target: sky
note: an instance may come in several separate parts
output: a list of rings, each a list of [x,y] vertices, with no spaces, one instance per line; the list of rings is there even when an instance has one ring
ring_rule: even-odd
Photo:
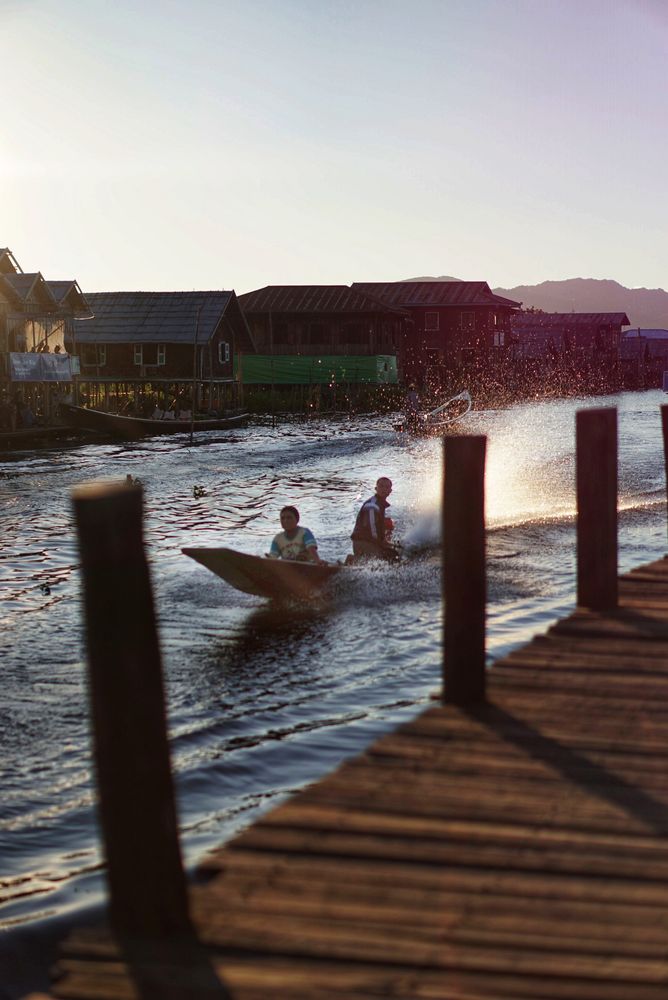
[[[610,278],[630,287],[668,287],[665,238],[668,231],[668,0],[262,0],[0,0],[0,62],[4,72],[0,123],[0,246],[10,247],[24,271],[41,271],[47,279],[76,279],[84,291],[233,289],[240,293],[269,284],[339,284],[444,275],[506,287],[574,277]]]

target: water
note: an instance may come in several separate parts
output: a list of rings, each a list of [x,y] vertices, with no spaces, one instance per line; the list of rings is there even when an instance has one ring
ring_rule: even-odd
[[[434,440],[405,440],[392,431],[389,418],[357,418],[345,421],[254,427],[228,435],[210,434],[208,445],[190,447],[187,436],[134,443],[20,454],[0,462],[0,621],[2,786],[0,809],[0,958],[31,934],[45,933],[56,918],[81,919],[86,908],[99,904],[104,895],[91,776],[77,554],[70,501],[71,487],[90,478],[136,476],[144,484],[146,532],[169,701],[169,726],[185,860],[188,866],[283,797],[323,775],[385,731],[424,708],[439,683],[441,614],[438,541],[442,445]],[[574,417],[577,407],[618,405],[620,448],[620,564],[622,571],[665,554],[665,491],[658,391],[604,398],[533,403],[506,410],[472,412],[465,430],[488,435],[487,490],[489,601],[488,646],[491,661],[526,640],[572,609],[574,599]],[[355,513],[381,473],[394,479],[391,511],[400,539],[419,555],[396,569],[366,568],[334,587],[328,600],[316,606],[281,609],[235,591],[180,552],[182,546],[225,545],[262,554],[277,529],[279,507],[294,503],[319,541],[321,556],[333,560],[346,554]]]

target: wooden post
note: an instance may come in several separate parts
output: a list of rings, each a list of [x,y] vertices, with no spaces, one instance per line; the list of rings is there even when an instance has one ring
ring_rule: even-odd
[[[663,439],[664,459],[664,466],[666,482],[666,488],[668,494],[668,405],[664,404],[660,406],[661,414],[661,418]],[[666,373],[664,373],[664,391],[668,391],[665,386],[666,378]]]
[[[190,429],[190,438],[189,443],[192,447],[193,441],[195,418],[197,407],[197,394],[198,390],[197,385],[198,371],[197,373],[198,355],[198,336],[201,308],[201,303],[196,306],[196,315],[193,346],[193,367],[191,416]]]
[[[89,672],[89,687],[101,825],[108,867],[111,923],[117,933],[132,937],[157,939],[189,934],[190,928],[186,887],[181,859],[169,755],[161,665],[148,567],[143,548],[141,488],[125,484],[92,484],[76,487],[73,496],[83,573]]]
[[[615,408],[598,408],[578,411],[576,415],[576,482],[577,506],[577,605],[595,610],[609,610],[615,608],[618,602],[617,527],[617,412]]]
[[[444,438],[444,479],[442,514],[444,615],[443,702],[465,705],[485,701],[485,628],[486,594],[484,501],[484,477],[486,442],[485,436],[453,436]]]

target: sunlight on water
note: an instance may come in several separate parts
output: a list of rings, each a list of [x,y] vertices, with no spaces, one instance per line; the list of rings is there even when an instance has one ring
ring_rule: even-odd
[[[486,509],[489,526],[510,525],[550,518],[574,515],[575,509],[574,452],[574,433],[571,408],[542,405],[480,415],[487,422],[488,452],[486,467]]]
[[[474,412],[466,421],[467,433],[487,435],[485,478],[486,516],[489,527],[510,526],[551,518],[572,517],[575,512],[574,432],[572,406],[553,404],[519,407],[509,410]],[[423,461],[418,475],[414,521],[405,535],[409,545],[437,544],[440,538],[440,525],[442,445],[439,440],[423,443]]]

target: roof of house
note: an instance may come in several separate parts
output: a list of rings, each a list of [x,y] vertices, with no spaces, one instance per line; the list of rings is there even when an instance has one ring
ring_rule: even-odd
[[[623,332],[623,340],[643,339],[648,340],[664,340],[668,339],[668,329],[650,328],[634,328]]]
[[[88,293],[86,298],[94,315],[92,319],[77,321],[75,330],[76,342],[126,343],[137,342],[194,343],[196,332],[198,343],[206,343],[211,339],[222,319],[228,314],[235,313],[245,328],[246,324],[240,311],[234,291],[139,292],[116,292]]]
[[[558,313],[536,312],[526,312],[524,313],[517,313],[512,317],[511,324],[513,329],[550,328],[561,328],[565,326],[594,326],[617,325],[622,326],[629,325],[628,316],[622,312],[610,312],[590,313],[578,312]]]
[[[492,306],[519,307],[521,303],[494,294],[486,281],[401,281],[399,282],[356,282],[351,285],[353,289],[376,298],[393,306],[459,307],[476,306]]]
[[[274,286],[270,285],[238,296],[241,307],[245,314],[261,312],[292,313],[358,313],[401,312],[384,303],[370,298],[359,290],[345,285],[306,285]]]
[[[0,296],[6,301],[13,304],[20,312],[24,306],[24,301],[19,293],[7,279],[7,273],[0,273]]]
[[[24,304],[35,292],[50,305],[55,305],[56,301],[47,283],[40,272],[24,273],[7,272],[2,275],[3,280],[9,285]]]
[[[62,305],[68,298],[81,309],[88,311],[89,307],[87,301],[78,284],[75,280],[70,280],[56,281],[48,280],[47,284],[58,305]]]
[[[21,273],[21,269],[13,254],[9,248],[0,248],[0,273]]]

